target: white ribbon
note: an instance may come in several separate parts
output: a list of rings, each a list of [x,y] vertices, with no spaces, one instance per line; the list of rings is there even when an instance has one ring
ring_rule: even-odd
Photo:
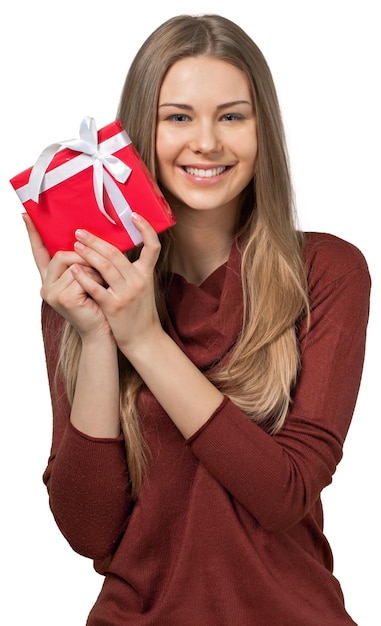
[[[135,230],[130,220],[123,219],[123,214],[127,211],[131,215],[131,209],[111,177],[104,171],[105,167],[119,182],[124,183],[130,175],[132,170],[120,159],[110,153],[131,143],[127,134],[123,131],[98,145],[98,134],[94,119],[90,117],[85,117],[80,124],[79,138],[55,143],[45,148],[37,160],[31,172],[26,192],[29,198],[38,203],[40,193],[65,179],[65,164],[70,176],[87,168],[89,164],[93,166],[93,183],[95,196],[99,209],[106,218],[114,224],[116,223],[106,212],[103,202],[103,188],[104,184],[110,197],[116,195],[119,199],[119,204],[115,208],[118,215],[134,242],[136,237],[132,236],[130,231]],[[46,172],[48,166],[55,155],[61,148],[69,148],[82,154],[59,166],[53,170]],[[139,238],[140,234],[136,231],[135,235]]]

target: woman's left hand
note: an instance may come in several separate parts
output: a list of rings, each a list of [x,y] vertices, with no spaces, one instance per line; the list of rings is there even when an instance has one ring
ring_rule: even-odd
[[[85,272],[80,264],[74,264],[71,269],[73,275],[80,285],[95,301],[101,308],[108,322],[120,350],[128,357],[128,352],[138,342],[149,336],[151,331],[161,327],[155,301],[153,273],[160,251],[160,244],[157,234],[145,219],[133,213],[132,220],[142,235],[143,245],[139,259],[132,263],[128,260],[126,256],[114,246],[86,231],[80,230],[76,232],[75,250],[89,266],[94,268],[102,277],[107,286],[100,284]]]

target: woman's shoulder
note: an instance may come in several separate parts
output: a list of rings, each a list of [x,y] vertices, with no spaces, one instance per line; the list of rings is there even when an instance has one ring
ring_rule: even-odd
[[[366,259],[362,252],[356,245],[333,234],[320,232],[305,232],[305,239],[304,256],[305,258],[307,271],[309,275],[314,274],[316,279],[320,275],[324,274],[333,281],[356,270],[364,271],[369,276],[369,271]]]

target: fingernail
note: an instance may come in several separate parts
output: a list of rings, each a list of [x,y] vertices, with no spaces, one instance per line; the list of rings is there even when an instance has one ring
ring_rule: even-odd
[[[78,238],[83,240],[87,238],[88,234],[87,231],[81,229],[77,229],[75,232],[75,236]]]
[[[78,250],[83,250],[85,248],[84,244],[80,243],[82,242],[76,241],[74,244],[74,248]]]
[[[134,212],[131,213],[131,218],[135,220],[136,221],[141,221],[141,216],[138,214]]]

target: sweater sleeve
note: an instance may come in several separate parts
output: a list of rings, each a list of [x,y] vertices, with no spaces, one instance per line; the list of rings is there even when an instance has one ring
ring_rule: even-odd
[[[52,444],[48,463],[43,476],[49,495],[49,503],[57,525],[74,550],[83,555],[95,559],[104,559],[114,551],[127,524],[130,502],[129,485],[123,435],[115,439],[98,439],[87,436],[74,428],[70,421],[70,405],[66,395],[62,378],[56,374],[59,344],[63,322],[63,318],[44,302],[42,308],[42,328],[53,413],[53,431]]]
[[[329,484],[342,455],[343,444],[353,415],[361,378],[365,350],[366,330],[369,312],[370,278],[365,260],[360,252],[350,244],[327,234],[310,243],[308,263],[311,315],[308,332],[305,319],[299,327],[299,339],[301,358],[301,370],[293,401],[284,425],[276,435],[270,436],[257,424],[249,420],[227,397],[204,426],[187,441],[193,452],[217,480],[256,518],[257,522],[269,531],[285,531],[301,520],[317,500],[323,488]]]

